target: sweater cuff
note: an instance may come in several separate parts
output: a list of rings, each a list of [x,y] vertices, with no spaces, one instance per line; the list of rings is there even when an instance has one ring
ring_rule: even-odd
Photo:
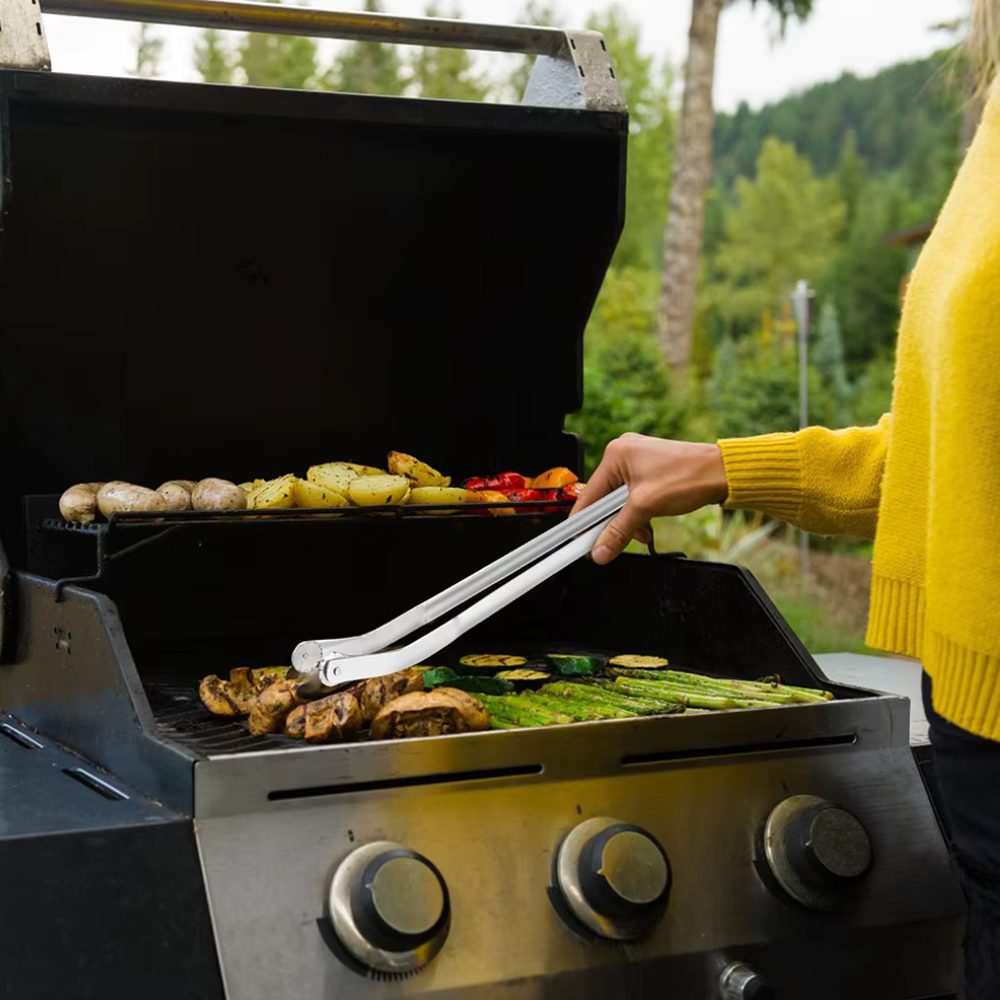
[[[728,487],[728,496],[724,507],[757,509],[788,521],[794,520],[800,512],[802,497],[802,476],[798,440],[794,434],[780,433],[755,437],[719,440],[718,444],[722,452]]]

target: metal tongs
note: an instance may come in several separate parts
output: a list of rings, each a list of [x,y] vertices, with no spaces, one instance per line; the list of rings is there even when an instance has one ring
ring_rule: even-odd
[[[431,598],[376,629],[359,636],[301,642],[292,653],[292,665],[300,675],[313,675],[323,687],[332,688],[392,673],[422,663],[469,630],[589,552],[608,523],[628,501],[628,487],[624,485],[587,508]],[[509,581],[415,641],[398,648],[386,649],[503,580]],[[523,573],[511,580],[507,579],[523,569]]]

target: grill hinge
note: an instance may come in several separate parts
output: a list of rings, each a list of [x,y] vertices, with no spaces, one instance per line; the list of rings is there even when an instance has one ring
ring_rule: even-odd
[[[0,0],[0,68],[42,70],[51,70],[50,56],[42,20],[42,13],[39,0]]]

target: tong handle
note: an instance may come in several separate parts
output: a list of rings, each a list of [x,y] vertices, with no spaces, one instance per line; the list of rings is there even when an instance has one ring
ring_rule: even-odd
[[[292,653],[292,664],[299,673],[316,672],[324,662],[340,656],[356,656],[375,653],[397,642],[532,563],[596,523],[606,521],[624,506],[628,498],[628,486],[622,486],[573,517],[564,521],[433,597],[374,630],[359,636],[301,642]]]
[[[320,665],[319,676],[323,685],[331,688],[399,671],[421,663],[455,641],[469,630],[589,552],[616,511],[605,515],[604,519],[471,606],[419,639],[402,648],[370,655],[352,656],[330,660]]]

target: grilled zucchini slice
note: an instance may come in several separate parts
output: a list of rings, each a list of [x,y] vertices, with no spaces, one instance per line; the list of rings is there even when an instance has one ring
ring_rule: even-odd
[[[621,654],[610,659],[609,663],[614,666],[636,669],[660,669],[668,666],[667,658],[646,655],[628,654]]]

